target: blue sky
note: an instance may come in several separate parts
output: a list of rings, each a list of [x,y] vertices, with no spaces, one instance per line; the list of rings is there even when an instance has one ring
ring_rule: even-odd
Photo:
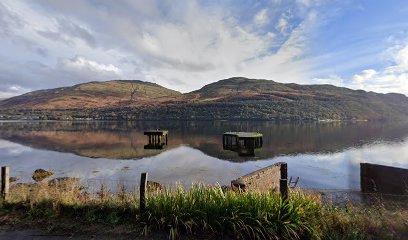
[[[114,79],[137,79],[153,82],[183,92],[191,91],[218,80],[234,76],[240,76],[303,84],[328,84],[383,93],[394,92],[408,94],[408,2],[401,0],[341,0],[265,0],[261,1],[245,0],[206,1],[194,0],[151,0],[147,1],[131,0],[106,1],[86,0],[59,1],[51,0],[23,1],[5,0],[0,2],[0,98],[6,98],[33,90],[65,86],[92,81],[104,81]]]

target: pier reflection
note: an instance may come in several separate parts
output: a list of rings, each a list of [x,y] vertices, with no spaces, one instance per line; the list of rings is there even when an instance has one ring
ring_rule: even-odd
[[[96,121],[82,122],[34,122],[0,122],[0,139],[6,140],[33,148],[66,153],[71,153],[81,156],[96,158],[121,159],[139,159],[159,154],[184,145],[197,149],[210,156],[229,161],[240,162],[255,160],[269,159],[278,156],[302,154],[323,153],[323,154],[340,152],[346,149],[355,148],[380,141],[385,142],[400,142],[408,136],[408,123],[395,123],[391,124],[375,123],[341,123],[307,124],[300,125],[292,124],[279,124],[268,122],[187,122],[175,121],[159,122],[155,121],[135,122],[100,122]],[[243,139],[238,142],[233,138],[220,140],[222,133],[235,132],[262,132],[262,137],[253,141],[249,139]],[[147,129],[156,129],[159,127],[171,131],[171,139],[166,140],[166,136],[149,138],[143,133]],[[157,149],[155,152],[149,149]]]
[[[144,145],[144,149],[163,149],[167,146],[168,142],[168,131],[166,130],[149,130],[144,132],[144,135],[148,136],[148,144],[146,145]]]

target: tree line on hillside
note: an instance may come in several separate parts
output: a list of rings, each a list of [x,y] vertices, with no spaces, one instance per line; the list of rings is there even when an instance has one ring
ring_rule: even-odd
[[[24,118],[29,119],[52,120],[78,120],[85,119],[108,120],[204,120],[242,120],[311,121],[324,120],[328,119],[333,120],[383,120],[390,119],[397,120],[406,119],[408,111],[402,111],[397,107],[393,107],[377,105],[373,106],[355,101],[318,101],[314,100],[306,101],[279,101],[257,100],[246,100],[248,101],[230,102],[196,103],[172,104],[152,106],[125,107],[113,108],[77,109],[41,110],[13,109],[5,111],[0,114],[0,118],[5,119],[20,119]]]

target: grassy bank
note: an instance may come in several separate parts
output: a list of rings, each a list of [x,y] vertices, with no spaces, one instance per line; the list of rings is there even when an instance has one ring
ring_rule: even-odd
[[[338,208],[330,204],[323,204],[319,195],[298,191],[292,192],[288,202],[282,201],[278,194],[273,192],[263,193],[245,193],[229,191],[223,192],[221,187],[207,187],[199,184],[188,190],[178,188],[171,191],[152,191],[148,194],[146,211],[142,212],[138,209],[139,201],[137,194],[127,192],[124,188],[115,194],[107,192],[103,186],[96,194],[87,193],[85,189],[69,184],[52,185],[45,183],[40,183],[33,185],[17,185],[13,186],[7,201],[1,203],[1,216],[2,225],[19,218],[19,223],[40,221],[44,224],[59,222],[70,222],[77,223],[79,229],[88,226],[114,226],[134,229],[138,234],[151,235],[161,231],[170,238],[204,236],[211,238],[265,239],[405,239],[408,235],[408,209],[400,207],[392,209],[387,209],[381,204],[369,208],[350,205]]]

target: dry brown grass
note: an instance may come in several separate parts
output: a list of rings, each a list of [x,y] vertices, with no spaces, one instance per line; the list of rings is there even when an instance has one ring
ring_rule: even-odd
[[[326,209],[324,218],[325,226],[325,234],[328,239],[408,239],[408,209],[403,207],[388,209],[383,206],[373,206],[367,207],[351,205],[351,204],[345,208],[336,208],[334,207]]]
[[[138,195],[125,190],[124,183],[119,182],[117,186],[119,190],[117,193],[113,193],[107,190],[105,183],[101,183],[99,191],[92,193],[88,191],[89,187],[85,187],[77,185],[79,179],[71,178],[62,178],[60,179],[55,179],[48,181],[45,180],[37,183],[29,184],[16,184],[11,187],[7,202],[11,204],[16,204],[20,203],[27,204],[35,204],[47,201],[52,202],[56,204],[71,205],[105,204],[121,206],[127,206],[129,205],[136,206],[139,201]]]

